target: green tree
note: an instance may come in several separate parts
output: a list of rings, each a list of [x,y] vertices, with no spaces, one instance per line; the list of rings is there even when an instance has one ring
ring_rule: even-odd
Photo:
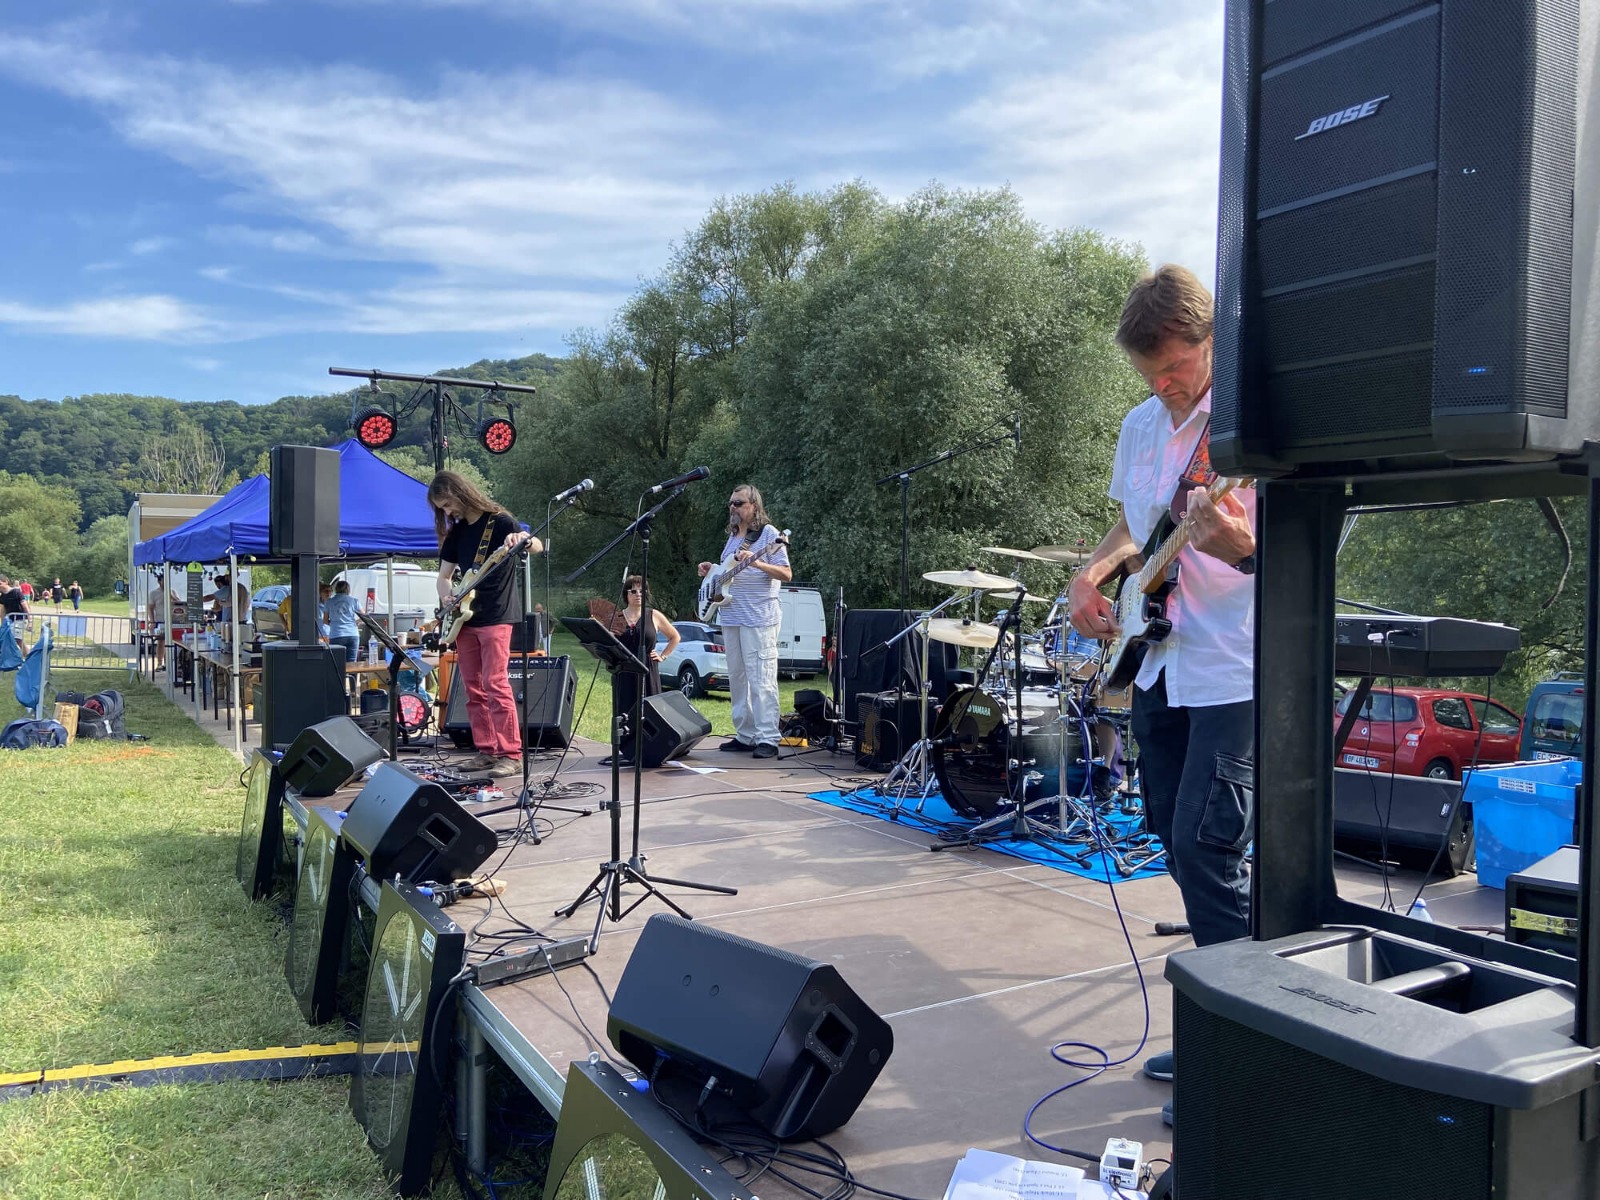
[[[72,492],[65,488],[47,486],[31,476],[0,471],[0,512],[6,515],[0,522],[0,570],[37,580],[55,569],[62,548],[76,546],[80,507]]]

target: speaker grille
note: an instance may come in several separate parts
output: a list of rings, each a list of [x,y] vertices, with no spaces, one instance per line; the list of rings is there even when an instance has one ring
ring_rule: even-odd
[[[1270,66],[1286,58],[1314,48],[1337,37],[1343,37],[1418,6],[1418,0],[1341,0],[1337,4],[1324,0],[1277,0],[1264,5],[1263,28],[1263,61]]]
[[[1351,1200],[1486,1200],[1491,1194],[1493,1108],[1383,1081],[1205,1011],[1181,991],[1175,991],[1175,1034],[1180,1060],[1174,1083],[1174,1151],[1179,1195],[1237,1200]]]

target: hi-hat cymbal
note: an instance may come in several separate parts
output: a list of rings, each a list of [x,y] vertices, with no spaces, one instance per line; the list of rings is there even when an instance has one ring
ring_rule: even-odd
[[[1054,562],[1080,565],[1089,561],[1095,547],[1081,540],[1074,543],[1062,545],[1044,545],[1033,547],[1031,553],[1041,558]]]
[[[1013,602],[1017,598],[1018,592],[1014,589],[1006,592],[991,592],[985,598],[1007,603]],[[1043,603],[1049,603],[1053,602],[1051,598],[1024,593],[1022,597],[1024,602]]]
[[[998,546],[979,547],[980,552],[991,553],[1025,560],[1040,561],[1050,561],[1032,551]]]
[[[978,571],[974,569],[951,571],[937,571],[924,573],[922,577],[931,582],[950,587],[984,590],[1015,589],[1016,581],[1009,578]]]
[[[986,648],[994,646],[999,638],[999,630],[994,625],[975,623],[969,620],[938,618],[929,619],[928,637],[936,641],[976,648]]]

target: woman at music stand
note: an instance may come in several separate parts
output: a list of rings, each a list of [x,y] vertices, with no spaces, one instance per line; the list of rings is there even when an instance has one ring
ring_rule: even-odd
[[[630,717],[638,700],[638,690],[642,683],[645,696],[657,695],[662,691],[659,664],[663,658],[672,654],[681,640],[678,630],[659,609],[651,608],[653,633],[640,628],[645,588],[643,577],[631,573],[623,583],[625,607],[616,611],[616,618],[611,624],[612,631],[619,641],[633,653],[649,664],[649,673],[643,676],[629,672],[620,672],[613,676],[613,716]],[[630,727],[621,740],[623,765],[631,765],[632,731]],[[658,651],[656,641],[658,636],[666,639],[665,647]],[[608,757],[600,765],[610,765]]]

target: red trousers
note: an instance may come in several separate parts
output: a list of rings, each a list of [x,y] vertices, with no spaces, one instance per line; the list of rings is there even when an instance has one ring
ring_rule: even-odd
[[[459,633],[456,645],[460,684],[466,689],[466,706],[474,743],[480,753],[496,757],[521,757],[521,743],[514,695],[508,676],[512,624],[466,626]]]

